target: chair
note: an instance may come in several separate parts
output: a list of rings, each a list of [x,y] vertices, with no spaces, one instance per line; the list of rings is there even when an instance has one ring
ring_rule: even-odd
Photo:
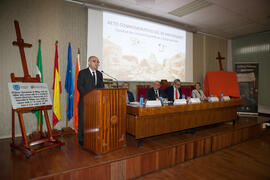
[[[166,80],[161,80],[161,81],[160,85],[161,83],[160,89],[164,90],[168,87],[171,86],[171,83]]]
[[[192,94],[192,90],[196,88],[192,85],[183,85],[181,86],[181,90],[182,96],[184,94],[186,99],[188,98],[186,97],[191,97]]]
[[[137,101],[139,101],[139,98],[142,97],[145,99],[146,98],[146,94],[149,87],[150,89],[150,85],[137,85],[136,87],[137,97]]]

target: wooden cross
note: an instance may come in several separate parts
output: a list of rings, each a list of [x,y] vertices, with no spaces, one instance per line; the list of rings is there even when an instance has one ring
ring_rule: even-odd
[[[218,57],[215,58],[218,60],[219,60],[219,63],[220,71],[223,71],[222,62],[220,61],[226,59],[224,58],[226,57],[221,57],[219,50],[218,53]]]
[[[21,37],[21,34],[19,24],[17,20],[15,20],[14,23],[17,37],[17,41],[13,41],[13,43],[11,44],[18,46],[19,48],[21,59],[24,75],[24,77],[15,77],[14,73],[11,74],[12,81],[14,82],[18,81],[27,82],[40,82],[40,78],[38,74],[35,78],[32,78],[29,74],[26,59],[24,51],[24,47],[28,47],[28,48],[32,47],[32,44],[26,43],[24,41]]]

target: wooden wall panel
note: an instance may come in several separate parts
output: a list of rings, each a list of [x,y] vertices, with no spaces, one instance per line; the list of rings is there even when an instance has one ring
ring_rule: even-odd
[[[181,144],[181,145],[176,146],[176,163],[184,162],[185,160],[185,144]]]
[[[199,139],[201,140],[197,140],[195,143],[194,150],[194,157],[198,157],[203,155],[204,153],[205,139]]]
[[[175,164],[175,160],[176,148],[174,147],[175,148],[164,149],[166,150],[161,150],[157,152],[158,165],[158,169],[161,169],[169,167]]]
[[[142,175],[141,158],[141,156],[135,156],[137,157],[127,159],[126,162],[126,178],[129,179],[134,178],[138,176]]]
[[[232,145],[232,133],[231,132],[229,133],[225,133],[224,136],[224,143],[225,143],[223,147],[227,147]]]
[[[211,151],[213,152],[217,150],[218,150],[218,136],[216,135],[212,137],[212,147]]]
[[[209,137],[205,138],[205,139],[204,143],[205,141],[204,148],[204,153],[206,154],[211,153],[212,147],[212,141],[211,137]]]
[[[158,169],[157,166],[157,159],[156,152],[151,152],[153,153],[148,153],[144,155],[141,156],[141,170],[142,174],[144,174],[154,171]]]
[[[118,161],[111,163],[111,180],[125,180],[126,178],[126,160],[120,160],[122,161]]]
[[[243,128],[242,131],[242,141],[246,141],[249,137],[249,128],[247,127],[248,128]]]
[[[190,160],[194,158],[194,142],[188,142],[190,143],[186,143],[185,146],[185,161]]]
[[[232,144],[238,144],[241,140],[241,131],[239,129],[235,129],[237,130],[233,131],[232,136]]]

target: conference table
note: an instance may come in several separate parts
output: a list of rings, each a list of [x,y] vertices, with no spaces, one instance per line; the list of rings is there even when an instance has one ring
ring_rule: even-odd
[[[127,133],[133,135],[137,140],[141,140],[143,138],[174,132],[213,124],[231,121],[235,121],[237,118],[237,106],[241,105],[242,102],[240,98],[235,99],[231,99],[228,101],[211,102],[205,101],[201,103],[197,104],[173,105],[168,105],[156,107],[141,107],[133,105],[127,105]]]

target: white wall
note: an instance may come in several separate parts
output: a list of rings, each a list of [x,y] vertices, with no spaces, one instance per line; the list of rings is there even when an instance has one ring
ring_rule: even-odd
[[[87,57],[93,56],[93,55],[98,57],[102,63],[102,56],[103,38],[103,14],[101,10],[88,9],[88,23],[87,46]],[[87,61],[86,64],[83,60],[83,66],[87,66]],[[100,69],[102,69],[102,64],[100,64]]]

